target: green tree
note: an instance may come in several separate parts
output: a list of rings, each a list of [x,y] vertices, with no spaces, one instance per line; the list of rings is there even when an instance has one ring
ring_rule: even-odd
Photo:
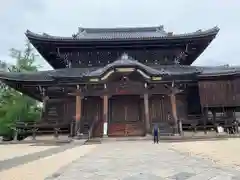
[[[35,100],[7,86],[3,83],[1,83],[0,90],[0,135],[9,135],[13,134],[12,128],[16,122],[20,120],[20,121],[24,122],[33,121],[39,119],[40,115],[40,108],[38,108],[38,102]],[[0,62],[0,69],[4,71],[15,72],[33,72],[38,70],[39,66],[36,64],[37,56],[34,52],[29,42],[27,41],[24,52],[16,49],[11,49],[11,57],[16,60],[16,65],[8,65],[4,62]]]

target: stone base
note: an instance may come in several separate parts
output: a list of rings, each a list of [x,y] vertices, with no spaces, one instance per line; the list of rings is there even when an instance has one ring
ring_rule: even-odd
[[[83,134],[79,134],[75,136],[72,138],[76,140],[83,139],[87,139],[89,137],[87,135]]]
[[[104,122],[103,127],[103,134],[106,135],[107,135],[108,131],[108,123],[106,122]]]
[[[109,135],[105,134],[104,133],[103,138],[107,138],[108,136]]]

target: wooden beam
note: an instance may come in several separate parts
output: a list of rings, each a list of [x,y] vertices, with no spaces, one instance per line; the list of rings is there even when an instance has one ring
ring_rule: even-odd
[[[79,89],[78,89],[73,92],[68,93],[68,95],[73,96],[81,96],[82,94],[81,90]]]

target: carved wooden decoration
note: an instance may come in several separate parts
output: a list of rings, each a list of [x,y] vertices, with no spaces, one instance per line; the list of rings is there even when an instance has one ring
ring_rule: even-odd
[[[70,48],[60,48],[58,47],[55,52],[58,58],[60,58],[68,68],[89,67],[104,66],[114,61],[121,56],[124,52],[135,59],[142,63],[149,65],[168,65],[181,64],[182,59],[184,59],[186,55],[186,49],[180,48],[165,49],[157,48],[150,48],[149,47],[147,51],[144,47],[137,50],[135,49],[127,49],[129,50],[119,48],[115,50],[116,49],[109,48],[98,50],[99,49],[93,50],[82,50],[84,49],[78,50],[74,50]]]

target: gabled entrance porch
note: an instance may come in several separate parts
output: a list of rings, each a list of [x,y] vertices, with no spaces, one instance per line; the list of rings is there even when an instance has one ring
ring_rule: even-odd
[[[102,107],[99,110],[97,119],[94,119],[90,129],[91,133],[100,136],[141,136],[151,132],[151,127],[152,123],[166,122],[164,124],[169,124],[171,122],[175,132],[177,133],[177,123],[176,100],[175,96],[179,91],[172,78],[167,71],[163,70],[161,72],[142,64],[134,60],[127,59],[127,57],[122,57],[122,59],[117,60],[105,67],[92,72],[89,75],[90,83],[86,84],[78,85],[78,89],[76,94],[76,124],[79,124],[81,117],[81,111],[77,106],[81,104],[78,100],[84,97],[95,96],[101,97],[100,103]],[[95,129],[101,129],[97,134]],[[166,79],[161,83],[162,78]],[[89,111],[92,109],[89,106]],[[99,88],[92,88],[96,86]]]

